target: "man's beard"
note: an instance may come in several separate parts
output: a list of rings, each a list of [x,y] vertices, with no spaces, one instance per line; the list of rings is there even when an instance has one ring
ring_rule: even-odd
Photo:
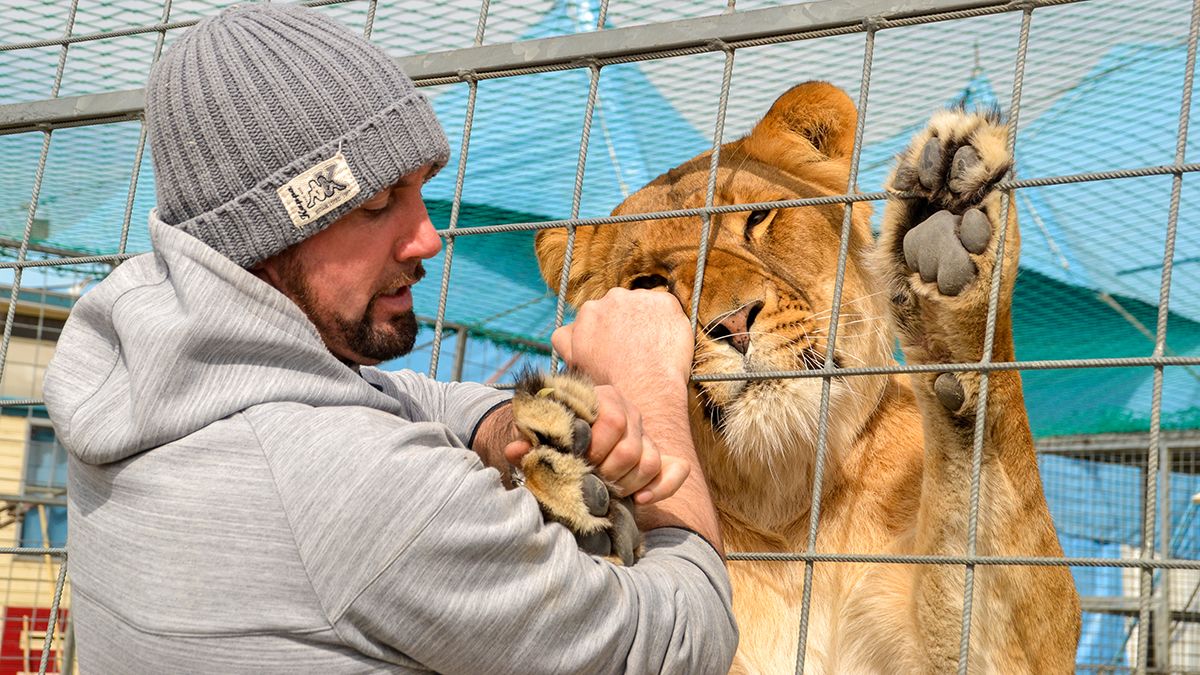
[[[382,326],[376,326],[372,320],[376,300],[387,291],[396,292],[395,287],[375,293],[367,304],[358,320],[350,320],[330,311],[323,311],[318,307],[299,260],[295,256],[285,255],[279,268],[281,290],[293,300],[315,325],[327,345],[332,337],[340,337],[342,342],[354,353],[367,359],[382,362],[407,354],[413,349],[418,328],[414,312],[410,309],[391,318]],[[414,284],[426,275],[419,261],[415,267],[408,285]]]

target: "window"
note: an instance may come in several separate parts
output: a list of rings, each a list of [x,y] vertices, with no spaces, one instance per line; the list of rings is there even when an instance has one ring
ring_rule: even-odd
[[[22,486],[22,496],[65,501],[67,481],[67,454],[65,448],[57,442],[53,427],[46,424],[33,423],[30,428]],[[29,504],[21,523],[19,547],[65,546],[67,534],[67,513],[66,506]]]

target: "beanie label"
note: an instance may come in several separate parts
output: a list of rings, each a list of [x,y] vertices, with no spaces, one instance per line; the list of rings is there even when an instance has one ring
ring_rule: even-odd
[[[357,195],[361,189],[349,166],[345,157],[340,151],[331,158],[320,162],[301,173],[277,190],[278,195],[296,228],[302,229]]]

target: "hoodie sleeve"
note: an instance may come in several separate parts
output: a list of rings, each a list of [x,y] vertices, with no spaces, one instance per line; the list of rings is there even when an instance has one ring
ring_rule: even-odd
[[[498,472],[485,466],[443,424],[410,422],[379,411],[361,408],[313,408],[297,404],[273,404],[244,412],[263,449],[313,591],[342,641],[361,653],[393,664],[417,661],[441,673],[526,672],[726,673],[736,646],[729,581],[720,557],[697,535],[681,529],[660,528],[647,534],[645,558],[627,569],[580,552],[571,534],[559,524],[545,524],[535,499],[526,490],[504,490]]]
[[[412,370],[384,371],[374,368],[362,368],[361,373],[367,381],[381,388],[384,393],[397,399],[406,394],[415,402],[431,421],[446,425],[464,445],[469,443],[482,419],[500,404],[509,400],[513,393],[472,382],[439,382]]]
[[[620,567],[580,552],[571,536],[559,524],[544,525],[534,499],[523,490],[504,491],[493,471],[471,471],[412,543],[371,582],[336,621],[336,629],[349,641],[385,645],[440,673],[518,672],[527,673],[727,673],[737,644],[728,576],[716,552],[696,534],[671,527],[648,532],[645,557],[632,567]]]

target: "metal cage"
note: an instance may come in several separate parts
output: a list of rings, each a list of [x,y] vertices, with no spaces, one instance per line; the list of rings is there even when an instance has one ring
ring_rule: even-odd
[[[1080,586],[1092,642],[1077,664],[1080,672],[1200,672],[1200,538],[1195,510],[1200,508],[1200,414],[1200,348],[1192,341],[1200,235],[1188,228],[1184,176],[1200,168],[1187,160],[1200,1],[1158,0],[1140,6],[1105,0],[834,0],[789,5],[745,0],[652,3],[629,0],[548,0],[535,6],[498,1],[379,4],[374,0],[311,1],[384,46],[433,100],[455,104],[443,123],[462,134],[454,159],[434,184],[444,245],[439,283],[425,282],[437,305],[424,307],[427,342],[404,365],[459,380],[470,367],[499,381],[518,361],[546,362],[548,332],[569,319],[565,283],[551,290],[528,283],[505,304],[456,317],[454,288],[499,282],[463,256],[478,241],[565,226],[570,264],[575,227],[684,216],[702,219],[697,280],[690,313],[695,327],[713,214],[887,200],[880,182],[907,129],[943,103],[998,104],[1008,116],[1008,141],[1022,175],[1005,178],[1004,210],[1021,207],[1024,228],[1042,233],[1031,254],[1070,268],[1049,219],[1112,209],[1114,247],[1128,246],[1120,212],[1144,207],[1135,186],[1153,185],[1160,196],[1138,232],[1153,232],[1155,257],[1132,260],[1130,270],[1157,278],[1147,293],[1097,284],[1086,300],[1145,343],[1086,357],[1048,345],[1039,358],[1009,362],[837,368],[832,361],[849,240],[850,209],[845,208],[827,357],[821,369],[754,374],[753,378],[821,378],[823,395],[813,495],[822,492],[830,379],[870,374],[963,371],[981,372],[966,553],[960,556],[892,556],[815,550],[821,503],[812,505],[807,549],[787,554],[734,553],[730,560],[768,560],[806,567],[797,670],[803,672],[813,566],[851,562],[960,565],[965,582],[959,672],[966,672],[971,625],[974,572],[979,565],[1070,565]],[[51,532],[66,490],[54,467],[62,447],[46,436],[39,379],[72,300],[121,262],[149,246],[138,225],[152,199],[140,87],[170,38],[221,7],[223,0],[45,0],[0,3],[0,169],[9,197],[0,200],[0,273],[9,287],[0,361],[4,412],[24,424],[23,457],[2,500],[16,539],[0,553],[11,559],[9,584],[32,568],[48,592],[26,613],[5,611],[5,624],[20,620],[23,657],[0,651],[0,673],[8,659],[20,659],[19,671],[66,672],[73,668],[69,621],[61,613],[69,594],[67,551]],[[1149,406],[1130,424],[1101,424],[1086,412],[1039,435],[1037,446],[1056,524],[1083,543],[1063,558],[977,556],[975,541],[988,374],[1000,370],[1070,374],[1078,389],[1047,388],[1070,406],[1109,386],[1108,374],[1142,372]],[[722,141],[748,125],[788,83],[807,78],[805,72],[857,86],[858,120],[847,195],[751,204],[714,204],[716,169]],[[1086,128],[1107,151],[1079,150],[1088,162],[1026,162],[1025,130],[1051,135],[1063,101],[1087,99],[1095,70],[1082,65],[1066,75],[1053,69],[1075,52],[1059,40],[1071,35],[1104,49],[1123,44],[1134,32],[1156,47],[1124,55],[1173,83],[1152,106],[1132,88],[1125,102],[1173,141],[1159,155],[1121,146],[1121,130],[1105,129],[1105,109]],[[647,176],[623,160],[634,154],[668,153],[681,138],[698,142],[646,163],[660,171],[704,150],[712,151],[705,206],[681,211],[610,218],[615,192],[598,181],[613,180],[625,194]],[[541,111],[522,128],[547,164],[540,172],[512,158],[502,166],[504,130],[497,114],[512,91],[527,91]],[[669,107],[686,126],[618,128],[622,107],[657,105],[654,92],[688,102]],[[552,210],[489,201],[480,187],[507,171],[528,203],[556,200]],[[990,354],[1001,278],[995,266],[984,354]],[[997,82],[1011,91],[1005,99],[980,95]],[[454,356],[447,372],[441,348],[451,334]],[[1064,206],[1047,196],[1074,186]],[[1182,330],[1168,343],[1168,318]]]

